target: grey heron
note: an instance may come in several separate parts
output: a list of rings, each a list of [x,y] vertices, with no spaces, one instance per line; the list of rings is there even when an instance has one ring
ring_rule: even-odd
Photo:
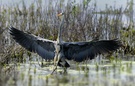
[[[52,73],[57,69],[57,66],[60,66],[66,68],[70,67],[70,66],[66,60],[73,60],[77,62],[81,62],[85,60],[91,60],[95,58],[98,55],[112,52],[120,48],[122,45],[121,41],[117,39],[109,40],[95,40],[88,42],[87,41],[81,42],[63,42],[61,36],[64,20],[64,13],[61,13],[57,16],[63,16],[58,32],[58,36],[56,41],[48,40],[49,39],[44,39],[40,37],[21,31],[13,27],[9,27],[10,33],[15,41],[21,45],[23,47],[32,52],[34,52],[41,56],[43,58],[47,60],[54,60],[54,65],[55,67]]]

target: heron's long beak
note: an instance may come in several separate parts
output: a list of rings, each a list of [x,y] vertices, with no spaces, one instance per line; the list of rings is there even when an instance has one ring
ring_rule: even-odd
[[[56,15],[59,17],[63,15],[63,14],[64,13],[60,13]]]

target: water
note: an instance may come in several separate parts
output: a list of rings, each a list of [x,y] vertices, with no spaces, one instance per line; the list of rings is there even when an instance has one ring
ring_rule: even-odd
[[[71,62],[71,69],[70,67],[67,71],[67,74],[64,74],[62,68],[58,68],[57,72],[56,72],[52,75],[49,74],[52,72],[53,66],[51,65],[47,65],[50,63],[44,62],[44,67],[39,66],[38,62],[35,61],[28,64],[22,64],[22,63],[15,66],[16,74],[15,72],[15,79],[13,79],[14,77],[10,77],[9,81],[6,84],[6,86],[10,85],[23,86],[134,86],[135,82],[135,62],[129,61],[123,61],[116,63],[115,61],[111,63],[107,60],[102,60],[103,62],[98,65],[90,63],[86,64],[88,65],[82,63],[78,65],[77,65],[73,62]]]

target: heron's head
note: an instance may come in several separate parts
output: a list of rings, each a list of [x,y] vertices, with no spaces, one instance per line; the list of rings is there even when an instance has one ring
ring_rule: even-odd
[[[65,14],[62,12],[60,13],[58,13],[57,16],[59,17]]]
[[[57,16],[59,19],[62,19],[64,15],[64,13],[62,12],[60,13],[58,13]]]

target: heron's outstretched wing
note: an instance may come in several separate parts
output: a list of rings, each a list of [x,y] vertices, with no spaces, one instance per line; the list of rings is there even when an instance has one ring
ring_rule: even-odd
[[[115,39],[116,40],[103,40],[99,41],[83,42],[66,42],[63,44],[63,48],[65,56],[68,60],[73,60],[79,62],[89,59],[92,59],[99,54],[101,54],[108,53],[116,50],[123,45],[121,43],[119,40]]]
[[[10,31],[11,36],[12,34],[13,40],[14,38],[16,42],[17,42],[22,46],[28,50],[32,52],[34,52],[38,54],[43,58],[47,60],[47,59],[50,60],[54,58],[55,52],[54,54],[55,49],[54,45],[55,47],[55,41],[48,40],[46,39],[40,38],[34,35],[26,33],[12,27],[10,27],[9,29]]]

